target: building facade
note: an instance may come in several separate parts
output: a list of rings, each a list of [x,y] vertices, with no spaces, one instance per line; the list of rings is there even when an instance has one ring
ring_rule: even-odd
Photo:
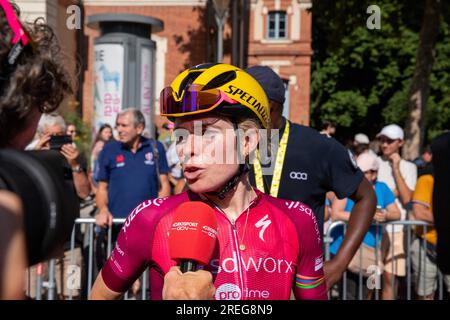
[[[67,105],[79,107],[86,122],[91,122],[93,115],[93,64],[94,58],[93,49],[94,39],[99,36],[99,31],[86,26],[87,17],[94,15],[108,13],[125,13],[149,16],[162,20],[164,24],[164,30],[151,35],[157,46],[155,60],[155,114],[158,115],[158,104],[159,92],[172,81],[179,72],[190,66],[211,60],[211,33],[208,22],[212,21],[207,0],[30,0],[17,0],[25,18],[30,19],[40,16],[45,17],[50,25],[54,27],[68,55],[74,57],[71,66],[78,78],[78,94],[66,101]],[[310,93],[311,39],[312,18],[308,10],[311,6],[311,0],[249,0],[248,40],[246,57],[248,66],[259,64],[270,66],[279,74],[286,83],[287,97],[284,113],[291,121],[309,125]],[[83,25],[82,31],[67,29],[66,20],[70,18],[71,11],[67,9],[71,5],[77,5],[81,9]],[[229,14],[224,32],[224,62],[231,63],[231,18]],[[157,116],[155,120],[159,126],[163,120]],[[75,71],[78,63],[79,73]]]

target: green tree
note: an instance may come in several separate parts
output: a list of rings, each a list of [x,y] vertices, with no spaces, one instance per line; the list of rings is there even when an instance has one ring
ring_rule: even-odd
[[[92,136],[91,138],[92,131],[88,124],[85,123],[80,115],[77,111],[70,111],[64,114],[64,118],[67,122],[75,125],[77,129],[77,135],[75,143],[76,143],[77,147],[81,154],[85,156],[88,161],[91,150],[91,144]]]
[[[369,30],[365,24],[370,15],[365,12],[371,1],[352,0],[344,1],[321,0],[313,3],[312,11],[313,17],[313,46],[314,52],[312,66],[311,97],[311,110],[312,124],[316,125],[323,119],[335,120],[339,126],[338,133],[340,138],[350,138],[355,132],[363,131],[373,137],[385,123],[394,122],[404,127],[408,116],[408,94],[414,72],[425,1],[383,0],[375,2],[381,8],[381,29]],[[425,119],[425,141],[429,140],[444,130],[450,128],[449,108],[450,47],[449,8],[448,4],[442,4],[443,20],[437,40],[435,60],[430,77],[430,92]]]

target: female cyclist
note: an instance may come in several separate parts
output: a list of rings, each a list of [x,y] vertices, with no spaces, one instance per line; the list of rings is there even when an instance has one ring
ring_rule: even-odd
[[[225,64],[202,64],[184,71],[160,94],[161,114],[175,121],[177,149],[190,190],[164,199],[150,200],[139,205],[129,216],[119,236],[116,247],[98,277],[92,290],[91,299],[117,299],[127,290],[146,268],[150,267],[150,293],[152,299],[170,298],[231,299],[290,299],[292,289],[297,299],[327,299],[326,286],[324,282],[322,241],[314,214],[309,207],[299,202],[286,201],[269,196],[251,187],[247,175],[250,156],[256,150],[259,140],[259,129],[270,127],[270,114],[268,100],[262,88],[252,77],[239,68]],[[190,201],[203,201],[215,210],[218,226],[218,244],[209,265],[205,266],[203,270],[181,274],[175,262],[170,259],[168,247],[168,232],[175,209],[181,204]],[[196,129],[199,123],[202,130]]]

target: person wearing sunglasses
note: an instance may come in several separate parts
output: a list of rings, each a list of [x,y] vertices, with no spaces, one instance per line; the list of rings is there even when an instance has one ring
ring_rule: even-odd
[[[248,175],[250,162],[259,144],[263,142],[260,138],[261,128],[270,128],[270,111],[267,97],[259,83],[243,70],[227,64],[201,64],[186,70],[176,77],[170,86],[163,90],[160,97],[161,115],[175,122],[175,133],[176,149],[182,165],[183,172],[190,190],[177,195],[139,205],[127,219],[111,256],[101,271],[92,290],[91,299],[118,299],[132,284],[149,265],[150,269],[150,293],[152,299],[278,299],[289,300],[292,291],[297,299],[327,299],[323,270],[323,256],[322,241],[316,218],[311,208],[301,203],[274,198],[259,191],[250,185]],[[217,222],[217,244],[211,260],[199,271],[182,273],[169,254],[168,235],[175,210],[179,205],[189,201],[200,201],[213,208]]]
[[[411,162],[407,161],[401,157],[400,152],[404,142],[404,133],[402,128],[395,124],[389,124],[383,128],[377,136],[379,141],[382,154],[378,159],[379,161],[378,180],[387,184],[396,197],[396,203],[400,210],[402,220],[406,220],[407,207],[411,200],[417,179],[417,167]],[[404,237],[403,226],[399,225],[388,225],[386,229],[389,239],[390,247],[386,257],[383,278],[384,282],[382,296],[383,299],[393,299],[397,296],[398,280],[405,276],[406,272],[406,266],[404,244]],[[391,285],[394,279],[394,286]]]
[[[8,0],[0,0],[0,148],[11,148],[21,150],[33,139],[40,118],[42,113],[49,113],[58,108],[64,97],[72,92],[70,77],[62,62],[62,56],[61,49],[51,28],[40,20],[24,26],[19,19],[20,13],[19,8],[15,5],[11,5]],[[0,189],[0,299],[16,299],[23,298],[23,291],[25,280],[26,255],[22,216],[23,206],[19,197],[12,193]]]

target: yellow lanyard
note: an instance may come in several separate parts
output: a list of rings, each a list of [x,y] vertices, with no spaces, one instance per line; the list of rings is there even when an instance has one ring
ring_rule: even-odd
[[[280,183],[286,151],[289,134],[289,121],[286,120],[285,130],[281,139],[277,153],[274,172],[270,189],[270,196],[277,197],[279,190]],[[260,158],[258,150],[257,150],[254,164],[255,178],[257,188],[261,191],[265,193],[264,187],[262,171],[261,165],[259,159]]]

